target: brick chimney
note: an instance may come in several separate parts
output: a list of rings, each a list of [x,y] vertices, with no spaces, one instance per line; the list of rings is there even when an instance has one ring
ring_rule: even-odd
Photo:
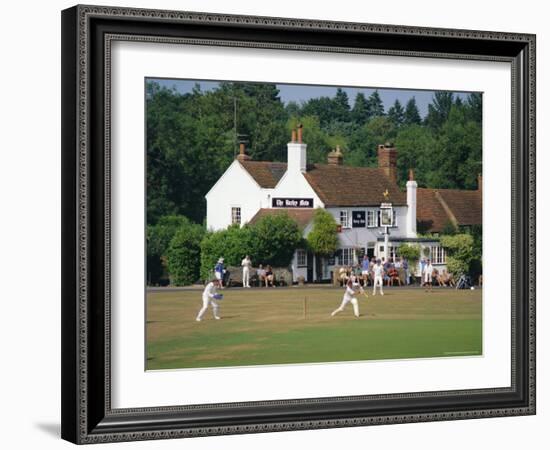
[[[247,154],[246,153],[245,144],[241,142],[239,148],[239,154],[237,155],[237,159],[240,161],[246,161],[251,159],[251,157]]]
[[[302,125],[298,123],[297,130],[292,130],[291,141],[287,145],[287,169],[288,173],[299,172],[306,173],[307,155],[307,144],[303,143],[302,138]]]
[[[382,168],[384,172],[393,182],[397,182],[397,150],[392,143],[388,143],[378,146],[378,158],[379,168]]]
[[[343,155],[339,146],[337,145],[335,150],[331,151],[328,155],[327,160],[328,158],[328,164],[332,166],[341,166],[343,163]]]

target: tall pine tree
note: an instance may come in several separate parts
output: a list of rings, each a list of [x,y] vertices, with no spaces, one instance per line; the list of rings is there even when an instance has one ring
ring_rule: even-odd
[[[392,107],[389,108],[388,113],[388,118],[395,124],[393,125],[399,126],[403,124],[404,120],[404,110],[401,104],[398,99],[396,99]]]
[[[341,122],[345,122],[349,121],[350,117],[350,109],[348,96],[346,92],[342,89],[338,88],[335,96],[333,100],[333,109],[332,107],[333,120]]]
[[[370,118],[367,100],[365,96],[362,92],[356,94],[354,106],[352,110],[351,115],[352,121],[359,126],[364,125]]]
[[[376,117],[384,115],[384,108],[383,103],[379,94],[376,89],[369,97],[367,101],[367,108],[369,113],[369,117]]]
[[[428,114],[426,118],[426,124],[433,130],[435,130],[442,126],[449,116],[452,107],[455,101],[453,93],[445,91],[435,92],[432,102],[428,107]]]
[[[408,100],[405,108],[404,117],[404,125],[418,125],[422,122],[416,102],[415,97],[413,97]]]

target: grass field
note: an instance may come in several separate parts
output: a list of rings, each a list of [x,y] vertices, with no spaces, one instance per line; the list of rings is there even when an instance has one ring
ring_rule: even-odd
[[[354,318],[351,303],[345,311],[332,318],[330,314],[341,302],[343,290],[330,287],[307,288],[229,289],[222,291],[225,297],[220,303],[221,320],[214,320],[210,308],[201,322],[196,322],[195,317],[202,304],[200,290],[161,291],[147,292],[147,369],[195,368],[268,364],[303,363],[478,355],[482,352],[482,290],[435,289],[431,294],[421,289],[387,288],[384,296],[359,297],[361,318]],[[304,319],[304,300],[307,296],[307,314]]]

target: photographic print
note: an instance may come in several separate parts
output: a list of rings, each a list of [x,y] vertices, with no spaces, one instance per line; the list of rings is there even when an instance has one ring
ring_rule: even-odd
[[[146,370],[153,370],[429,358],[482,356],[482,93],[226,81],[146,78],[145,82],[146,124]]]

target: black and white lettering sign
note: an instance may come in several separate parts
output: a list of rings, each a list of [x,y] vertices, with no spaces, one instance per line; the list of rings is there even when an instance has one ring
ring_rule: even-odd
[[[313,198],[272,198],[272,208],[313,208]]]
[[[362,228],[366,227],[366,215],[365,211],[352,211],[352,227],[355,228]]]

